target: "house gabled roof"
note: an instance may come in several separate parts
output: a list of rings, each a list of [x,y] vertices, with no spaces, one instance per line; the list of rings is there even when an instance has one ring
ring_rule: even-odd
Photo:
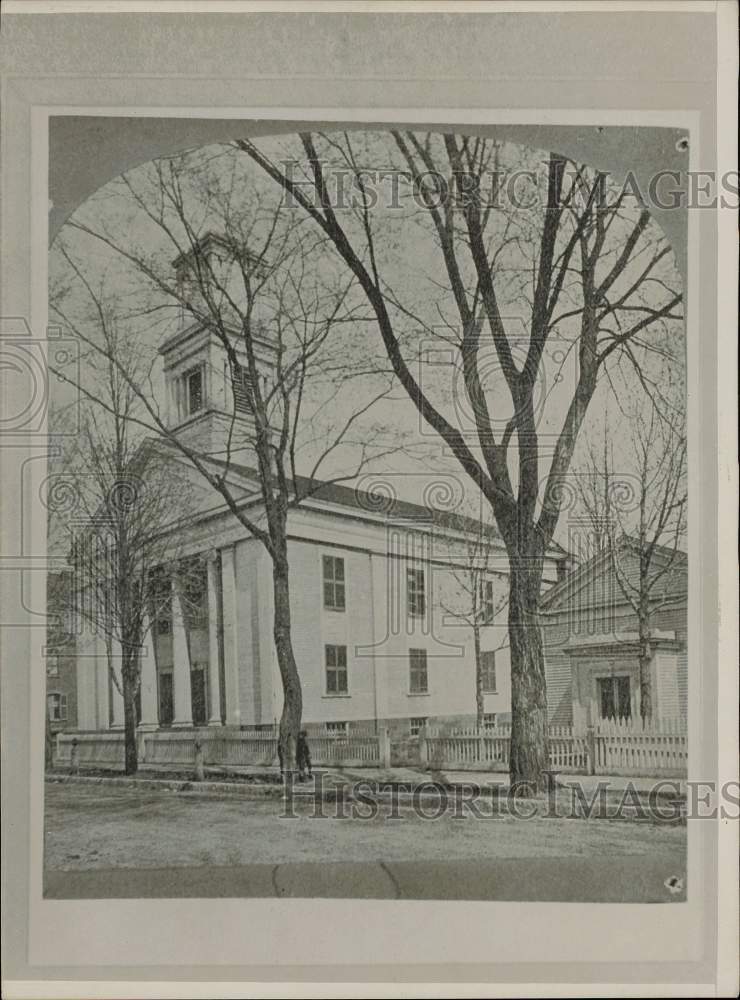
[[[582,563],[542,595],[540,604],[541,610],[552,610],[567,605],[574,595],[590,580],[609,571],[610,563],[610,552],[605,549],[592,558]],[[677,550],[661,545],[655,545],[657,555],[675,560],[675,569],[687,572],[688,555],[682,550]],[[639,554],[639,542],[630,536],[624,536],[619,543],[619,547]]]

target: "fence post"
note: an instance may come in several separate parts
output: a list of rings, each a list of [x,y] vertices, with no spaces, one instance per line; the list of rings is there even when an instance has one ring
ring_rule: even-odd
[[[420,729],[418,736],[419,755],[420,765],[422,770],[426,769],[429,761],[429,750],[427,740],[427,732],[426,725]]]
[[[202,742],[200,737],[196,737],[194,745],[195,754],[194,769],[194,779],[197,781],[204,781],[204,759]]]
[[[72,739],[70,755],[70,770],[72,774],[79,774],[79,745],[76,737]]]
[[[391,765],[391,752],[390,733],[388,727],[381,727],[378,734],[379,746],[379,762],[381,767],[385,769],[389,769]]]
[[[595,731],[593,725],[588,725],[586,729],[587,761],[588,775],[596,775],[596,748]]]

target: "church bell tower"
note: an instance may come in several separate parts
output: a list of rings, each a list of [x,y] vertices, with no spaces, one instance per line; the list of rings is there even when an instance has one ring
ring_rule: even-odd
[[[228,339],[237,363],[231,364],[222,336],[206,322],[195,318],[188,310],[182,309],[180,328],[160,345],[159,352],[163,359],[166,399],[166,424],[184,443],[209,457],[254,466],[256,462],[254,451],[255,426],[250,405],[250,386],[246,349],[242,335],[236,328]],[[199,255],[199,266],[218,275],[219,283],[230,282],[234,261],[224,240],[209,232],[192,251],[177,258],[173,263],[181,294],[198,295],[194,278],[195,254]],[[275,370],[275,345],[267,334],[252,338],[259,376],[266,384],[271,381]]]

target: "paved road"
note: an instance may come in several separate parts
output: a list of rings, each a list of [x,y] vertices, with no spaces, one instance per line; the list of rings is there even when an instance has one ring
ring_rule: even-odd
[[[44,878],[44,896],[48,899],[115,898],[203,898],[296,897],[439,899],[607,902],[680,902],[686,899],[683,883],[670,889],[664,883],[673,876],[683,878],[684,862],[682,852],[671,851],[661,854],[604,858],[552,857],[463,861],[401,862],[307,862],[272,864],[212,865],[163,868],[103,868],[84,871],[46,870]]]

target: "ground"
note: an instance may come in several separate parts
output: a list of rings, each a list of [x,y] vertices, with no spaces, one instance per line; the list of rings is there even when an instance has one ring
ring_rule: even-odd
[[[287,818],[281,798],[256,800],[237,796],[208,797],[173,791],[77,784],[46,784],[45,896],[57,898],[95,898],[113,896],[252,896],[279,895],[432,898],[560,899],[627,901],[677,901],[684,898],[686,826],[647,821],[545,817],[519,820],[504,810],[493,816],[491,803],[481,803],[485,818],[447,813],[436,819],[422,819],[407,800],[398,806],[398,818],[389,818],[390,805],[381,803],[375,819],[351,818],[351,806],[343,805],[348,818],[337,818],[337,803],[322,803],[325,818],[316,817],[314,800],[296,799],[295,818]],[[436,802],[429,799],[425,811],[435,813]]]

